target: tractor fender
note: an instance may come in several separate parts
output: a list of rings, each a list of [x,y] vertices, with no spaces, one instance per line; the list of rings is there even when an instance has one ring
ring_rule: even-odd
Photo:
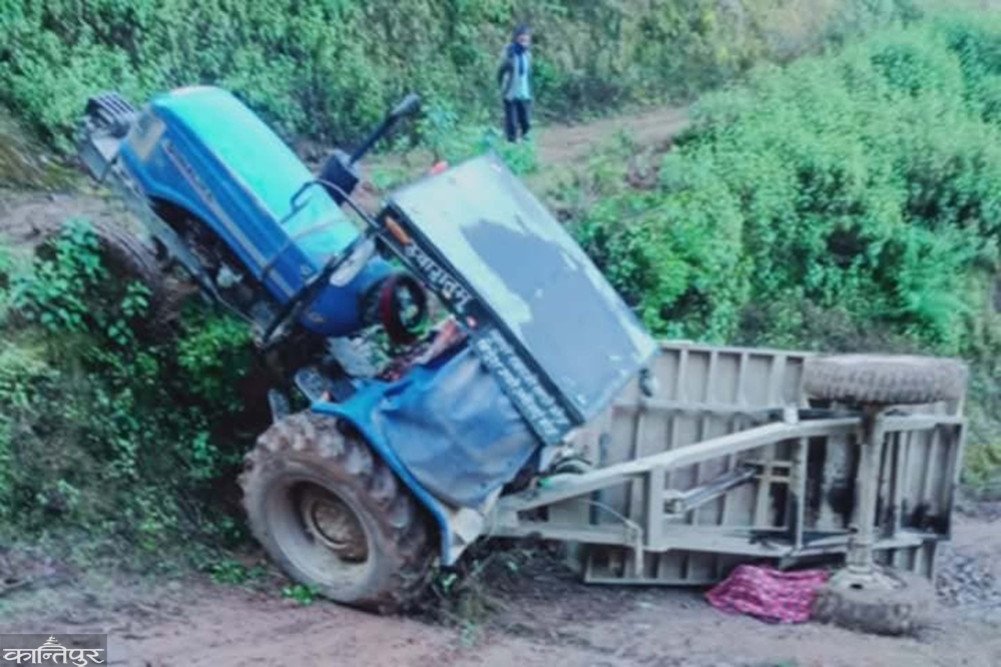
[[[382,396],[386,384],[379,382],[369,382],[345,402],[339,403],[324,401],[315,401],[311,407],[312,411],[337,417],[346,420],[363,435],[370,446],[413,494],[418,503],[423,506],[434,519],[440,530],[440,551],[441,563],[446,566],[453,565],[462,552],[462,548],[456,548],[455,541],[456,532],[452,524],[452,512],[417,481],[390,446],[383,440],[367,417]]]

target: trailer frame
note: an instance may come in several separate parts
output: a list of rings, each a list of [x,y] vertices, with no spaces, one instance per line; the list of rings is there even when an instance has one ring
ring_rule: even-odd
[[[885,407],[866,417],[861,410],[809,400],[802,390],[802,366],[811,353],[666,342],[652,369],[665,392],[651,399],[631,385],[606,413],[575,435],[574,449],[596,463],[590,472],[551,475],[527,489],[500,498],[484,529],[491,537],[532,538],[570,542],[585,580],[590,583],[704,585],[718,581],[740,562],[764,560],[785,568],[802,564],[843,562],[850,544],[867,543],[876,562],[933,578],[938,545],[950,537],[950,519],[964,442],[963,400],[924,405]],[[867,451],[867,424],[876,423],[879,446]]]

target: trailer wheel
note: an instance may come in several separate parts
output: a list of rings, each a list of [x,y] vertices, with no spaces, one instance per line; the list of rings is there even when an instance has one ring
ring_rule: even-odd
[[[935,598],[933,587],[927,579],[913,573],[883,570],[880,576],[893,580],[895,586],[870,588],[839,585],[833,580],[819,591],[813,607],[813,619],[825,623],[831,623],[850,629],[874,634],[893,635],[912,634],[926,624]]]
[[[838,355],[806,359],[802,384],[807,394],[816,398],[848,403],[884,405],[897,404],[920,404],[946,400],[957,400],[963,396],[967,379],[967,368],[956,360],[913,356]]]
[[[289,576],[334,601],[381,613],[392,613],[411,606],[428,585],[434,555],[427,519],[406,489],[401,488],[395,476],[358,436],[342,433],[335,418],[305,412],[283,418],[259,437],[257,445],[245,458],[245,469],[240,479],[251,530],[268,554]]]

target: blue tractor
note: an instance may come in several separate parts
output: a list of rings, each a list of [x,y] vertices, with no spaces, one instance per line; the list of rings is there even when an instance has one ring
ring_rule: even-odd
[[[362,209],[350,196],[358,182],[357,161],[400,119],[418,110],[417,97],[407,97],[351,155],[336,150],[317,176],[255,114],[229,92],[211,87],[190,87],[159,95],[139,111],[114,92],[89,100],[79,136],[80,157],[92,176],[116,189],[147,228],[161,262],[182,267],[205,296],[246,321],[261,352],[279,358],[287,381],[268,393],[273,423],[247,457],[241,480],[249,525],[270,556],[293,578],[342,603],[382,612],[404,607],[425,589],[435,562],[449,566],[486,531],[498,499],[568,467],[565,443],[574,430],[604,410],[625,385],[642,374],[657,346],[571,237],[496,156],[483,156],[420,179],[390,194],[377,215]],[[372,330],[393,342],[394,358],[380,368],[359,351]],[[293,414],[288,408],[293,390],[308,399],[309,409]]]

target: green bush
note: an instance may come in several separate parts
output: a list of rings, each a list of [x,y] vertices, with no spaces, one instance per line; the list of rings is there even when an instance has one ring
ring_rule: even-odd
[[[577,217],[575,230],[585,245],[657,333],[715,340],[738,339],[750,311],[771,322],[758,330],[763,338],[802,339],[810,325],[804,303],[823,311],[842,311],[858,329],[881,329],[936,351],[970,353],[983,329],[999,326],[989,303],[993,278],[999,267],[998,241],[1001,234],[1001,124],[992,116],[997,92],[990,84],[1001,70],[1001,23],[979,20],[946,20],[882,33],[837,55],[802,60],[786,68],[767,66],[752,71],[747,84],[704,99],[693,113],[694,123],[663,161],[653,188],[640,191],[615,184],[603,192],[605,199]]]
[[[997,416],[1001,401],[1001,316],[997,298],[1001,277],[1001,20],[984,16],[959,16],[883,31],[836,54],[800,60],[784,69],[770,64],[751,71],[745,84],[704,98],[692,113],[693,123],[665,157],[638,150],[612,149],[575,175],[554,197],[582,244],[653,331],[661,335],[711,341],[844,351],[910,351],[964,356],[972,365],[969,453],[964,479],[972,486],[996,494],[1001,487],[1001,430]]]
[[[688,95],[732,78],[759,57],[789,57],[830,39],[908,14],[905,0],[785,0],[741,0],[725,3],[712,0],[613,0],[525,2],[518,0],[416,0],[402,4],[391,0],[278,0],[266,3],[225,0],[0,0],[0,100],[63,147],[88,95],[113,87],[139,103],[155,92],[182,85],[209,83],[230,87],[288,135],[306,134],[320,140],[349,140],[374,121],[389,103],[406,90],[417,89],[432,103],[451,103],[466,121],[480,121],[498,107],[494,76],[498,56],[516,19],[528,19],[536,29],[537,91],[543,114],[572,118],[624,104]]]
[[[0,280],[0,301],[10,302],[10,313],[0,329],[5,344],[0,350],[0,532],[26,539],[48,533],[71,534],[77,531],[153,556],[193,539],[231,539],[234,528],[219,494],[231,481],[249,437],[234,425],[255,422],[239,411],[254,409],[233,399],[249,364],[250,348],[244,327],[200,310],[186,316],[176,339],[157,343],[144,339],[140,327],[147,307],[145,287],[116,280],[104,266],[98,242],[84,220],[67,224],[60,235],[37,250],[33,264]]]

